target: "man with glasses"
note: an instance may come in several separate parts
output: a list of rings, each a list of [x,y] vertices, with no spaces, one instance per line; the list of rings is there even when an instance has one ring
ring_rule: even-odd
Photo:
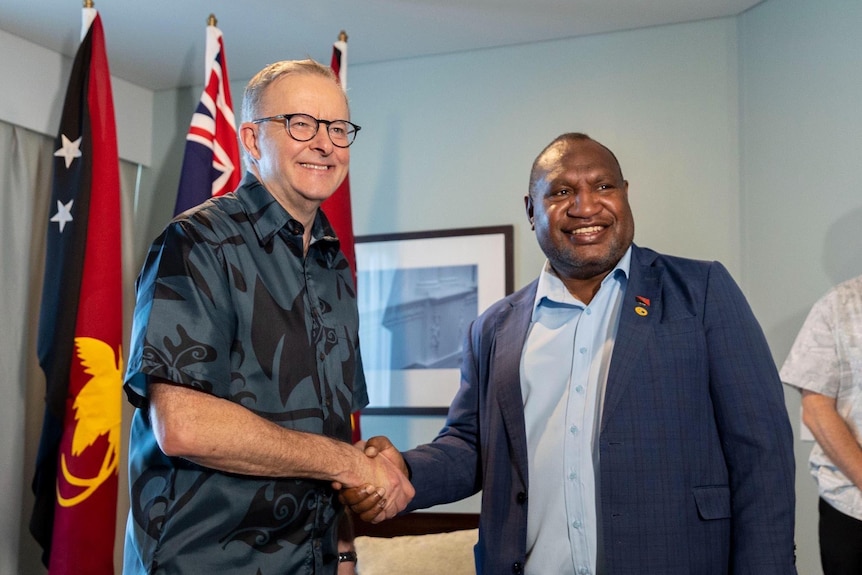
[[[384,458],[370,459],[350,444],[350,414],[368,403],[358,340],[358,317],[353,280],[332,228],[319,208],[348,174],[349,149],[360,127],[350,122],[347,98],[330,69],[312,60],[276,62],[260,71],[246,87],[239,135],[249,171],[235,193],[212,199],[174,219],[152,245],[137,284],[137,299],[125,387],[135,411],[130,440],[130,510],[126,538],[124,573],[243,573],[262,575],[291,573],[338,574],[354,572],[355,554],[338,548],[337,531],[344,512],[332,488],[333,482],[348,487],[371,485],[385,495],[384,514],[391,517],[409,503],[414,489],[397,468]]]

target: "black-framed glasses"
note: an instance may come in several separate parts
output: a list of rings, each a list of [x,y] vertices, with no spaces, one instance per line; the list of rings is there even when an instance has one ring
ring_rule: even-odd
[[[283,114],[252,120],[254,124],[270,121],[276,121],[284,123],[287,132],[294,139],[301,142],[309,141],[315,137],[319,129],[320,124],[326,125],[328,135],[333,145],[342,148],[347,148],[354,142],[357,132],[362,128],[346,120],[322,120],[306,114],[298,113],[296,114]]]

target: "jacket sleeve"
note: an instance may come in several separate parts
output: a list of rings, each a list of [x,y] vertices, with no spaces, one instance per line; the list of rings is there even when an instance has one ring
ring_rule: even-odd
[[[714,404],[716,422],[729,474],[732,508],[731,572],[737,575],[795,574],[794,540],[795,496],[793,439],[781,383],[765,337],[744,296],[725,268],[720,263],[712,263],[707,281],[703,314],[709,361],[710,393]]]
[[[411,480],[416,490],[416,495],[407,510],[426,508],[440,504],[454,502],[473,495],[481,489],[479,446],[479,386],[476,354],[473,345],[478,324],[474,321],[467,331],[462,354],[461,377],[460,387],[450,406],[445,426],[432,442],[402,453],[411,471]]]

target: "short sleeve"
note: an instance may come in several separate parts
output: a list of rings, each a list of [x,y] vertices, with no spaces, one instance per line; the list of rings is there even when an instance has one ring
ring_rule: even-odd
[[[132,403],[139,406],[148,395],[148,383],[154,380],[168,381],[209,392],[221,397],[228,395],[230,380],[230,349],[235,322],[232,306],[225,304],[231,300],[227,274],[218,253],[218,243],[207,237],[188,221],[182,222],[174,221],[153,243],[137,283],[137,298],[132,327],[128,368],[126,374],[126,390]]]
[[[832,297],[828,294],[814,305],[808,315],[780,371],[781,380],[789,385],[831,397],[837,397],[840,384],[840,361],[830,302]]]

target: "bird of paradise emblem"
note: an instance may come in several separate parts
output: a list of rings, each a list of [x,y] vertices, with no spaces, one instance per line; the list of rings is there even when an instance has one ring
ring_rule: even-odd
[[[112,474],[117,472],[121,430],[122,353],[115,355],[113,348],[102,340],[86,337],[76,337],[75,342],[77,353],[85,372],[90,378],[77,395],[73,404],[75,424],[70,454],[74,457],[79,456],[101,436],[107,436],[108,447],[105,452],[99,471],[91,477],[79,477],[70,470],[66,460],[66,453],[61,454],[62,477],[68,485],[73,487],[75,494],[69,497],[62,495],[58,480],[57,495],[59,504],[64,507],[70,507],[78,504],[90,497]]]

